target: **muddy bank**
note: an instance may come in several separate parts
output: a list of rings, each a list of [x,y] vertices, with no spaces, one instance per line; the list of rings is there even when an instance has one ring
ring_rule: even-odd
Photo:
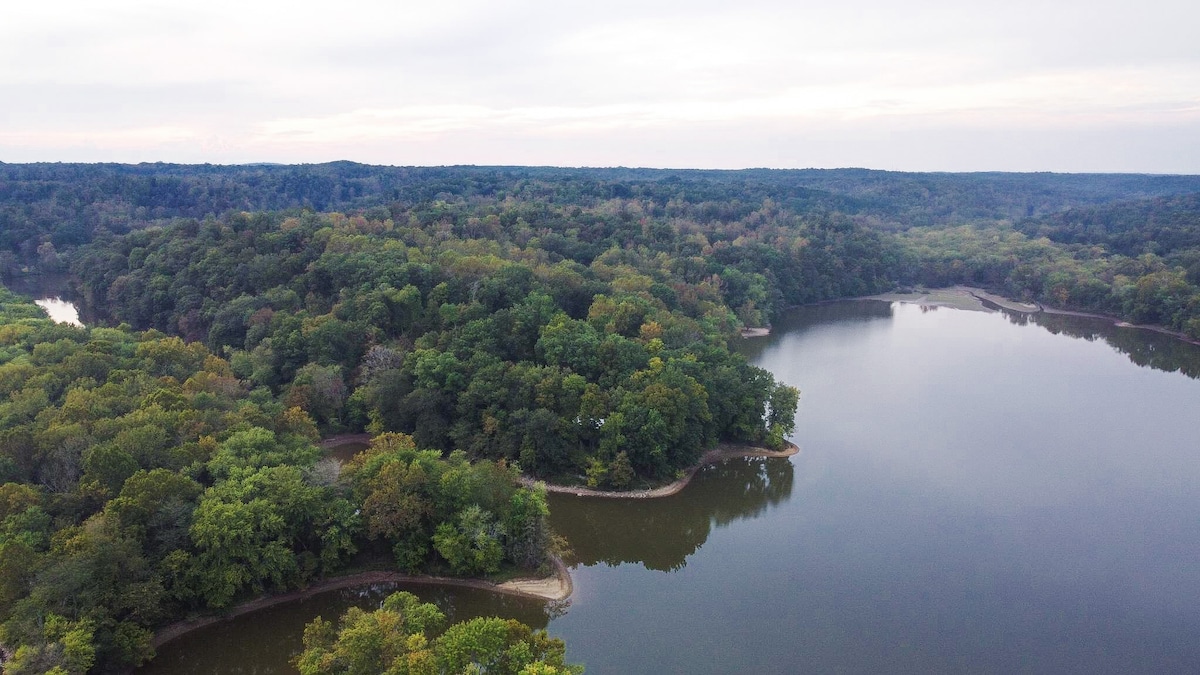
[[[586,487],[545,484],[547,492],[570,494],[578,496],[624,499],[642,499],[666,497],[676,494],[686,487],[699,469],[718,462],[739,457],[789,457],[798,453],[799,447],[789,442],[785,449],[777,451],[753,446],[729,444],[722,444],[704,454],[696,465],[690,468],[681,479],[657,488],[631,491],[610,491],[591,489]],[[530,486],[538,482],[528,476],[520,479],[522,484]]]

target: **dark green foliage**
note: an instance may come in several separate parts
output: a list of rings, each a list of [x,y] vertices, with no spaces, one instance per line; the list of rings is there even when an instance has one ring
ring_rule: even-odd
[[[634,199],[563,204],[552,180],[547,201],[505,198],[395,204],[376,221],[366,214],[232,215],[198,224],[182,222],[151,232],[137,232],[82,249],[76,264],[85,300],[115,321],[186,332],[228,355],[236,375],[282,396],[285,406],[302,408],[325,430],[362,429],[410,433],[420,448],[464,449],[474,456],[507,460],[536,475],[579,480],[594,460],[608,464],[622,449],[639,477],[667,480],[718,441],[762,442],[772,433],[764,418],[773,381],[727,350],[727,341],[742,324],[762,324],[787,304],[885,289],[898,251],[881,236],[838,216],[804,219],[767,200],[732,223],[718,220],[700,204]],[[247,275],[242,261],[261,258],[293,274]],[[123,295],[126,287],[166,289],[162,295]],[[537,248],[547,236],[556,242],[554,251]],[[584,266],[578,247],[596,251]]]
[[[0,642],[14,651],[6,673],[118,671],[151,658],[153,629],[194,612],[212,611],[257,594],[292,589],[339,570],[356,550],[382,534],[406,569],[452,569],[476,574],[514,563],[536,567],[544,561],[549,541],[544,493],[515,486],[515,471],[497,464],[467,462],[461,453],[443,461],[437,452],[418,453],[407,438],[383,436],[368,468],[356,463],[344,482],[315,445],[316,426],[310,415],[261,389],[251,392],[228,363],[202,345],[157,333],[104,328],[63,328],[40,316],[40,311],[0,288],[0,457],[5,475],[0,487]],[[344,404],[339,366],[310,363],[300,368],[285,399],[308,386],[305,403],[333,418]],[[433,557],[432,537],[445,522],[465,529],[472,540],[461,549],[468,558]],[[390,486],[401,444],[426,463],[413,466],[407,480]],[[381,503],[401,491],[423,496],[420,486],[430,489],[429,506]],[[433,483],[421,483],[421,466],[428,466]]]
[[[463,452],[455,452],[443,459],[436,451],[419,451],[411,436],[391,432],[374,438],[370,447],[346,465],[344,475],[360,506],[368,537],[390,543],[400,568],[417,569],[429,562],[432,552],[457,575],[485,575],[497,573],[505,563],[535,570],[546,563],[550,539],[544,488],[517,487],[518,471],[501,461],[496,463],[485,461],[467,462]]]
[[[582,210],[611,200],[651,203],[668,219],[686,215],[702,226],[743,219],[767,199],[797,213],[841,212],[897,229],[1045,216],[1071,207],[1199,191],[1200,180],[1189,176],[1030,174],[915,174],[857,169],[712,171],[633,169],[567,169],[516,167],[379,167],[337,162],[323,165],[283,166],[235,166],[148,164],[0,164],[0,277],[6,278],[25,265],[46,271],[62,268],[62,256],[78,246],[182,218],[203,219],[212,214],[306,209],[317,212],[356,209],[377,220],[386,219],[390,205],[462,200],[517,200],[518,207],[506,213],[453,224],[455,236],[490,239],[501,229],[521,226],[539,240],[539,248],[587,264],[607,248],[593,237],[617,239],[619,246],[651,244],[671,238],[671,224],[660,219],[644,229],[630,210],[624,222],[606,222]],[[242,275],[260,287],[275,285],[262,277],[300,273],[269,258],[249,257],[240,261]],[[566,220],[586,233],[580,242],[557,228],[545,233],[536,232],[547,220]],[[447,211],[433,208],[420,215],[420,226],[441,222]],[[193,221],[188,236],[212,236],[204,226]],[[262,228],[263,221],[250,218],[242,231]],[[306,243],[296,238],[293,250]]]
[[[1032,237],[1044,236],[1057,243],[1100,245],[1112,253],[1133,257],[1148,253],[1166,257],[1181,251],[1200,248],[1200,192],[1176,196],[1124,202],[1108,205],[1075,208],[1041,218],[1024,220],[1017,225],[1018,230]]]

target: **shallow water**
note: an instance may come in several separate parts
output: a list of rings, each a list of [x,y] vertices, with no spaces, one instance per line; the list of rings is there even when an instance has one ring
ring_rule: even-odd
[[[776,325],[772,336],[743,341],[746,356],[802,390],[793,459],[739,459],[705,470],[680,494],[659,500],[613,501],[551,495],[552,521],[573,546],[575,593],[566,614],[549,620],[549,631],[568,640],[570,660],[587,664],[589,673],[1006,672],[1195,672],[1200,670],[1200,518],[1199,380],[1187,375],[1200,356],[1200,349],[1159,335],[1075,317],[1033,318],[862,301],[802,308]],[[298,604],[287,621],[264,614],[166,646],[157,672],[288,672],[283,654],[299,648],[300,628],[316,611]],[[482,603],[459,603],[460,616],[497,611]],[[535,606],[513,615],[548,616]]]

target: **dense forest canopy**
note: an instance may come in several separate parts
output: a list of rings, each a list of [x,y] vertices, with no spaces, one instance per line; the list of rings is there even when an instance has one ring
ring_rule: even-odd
[[[634,198],[663,205],[672,200],[706,206],[701,222],[743,214],[769,199],[796,212],[825,211],[855,216],[882,227],[904,229],[1046,216],[1069,208],[1200,191],[1200,177],[1105,174],[923,174],[852,169],[766,170],[565,169],[545,167],[385,167],[337,162],[317,165],[0,164],[0,275],[12,273],[22,265],[53,262],[54,254],[88,242],[100,232],[123,233],[180,218],[202,218],[231,211],[306,209],[319,212],[362,209],[399,203],[414,205],[440,199],[505,198],[584,206],[612,198]]]
[[[151,633],[166,622],[366,565],[474,576],[544,565],[553,546],[543,491],[518,484],[520,474],[617,490],[671,480],[720,441],[780,447],[792,431],[799,393],[729,350],[741,328],[767,325],[788,306],[919,285],[975,284],[1016,297],[1158,324],[1200,337],[1200,176],[904,173],[860,170],[716,171],[494,167],[401,168],[338,163],[312,166],[0,165],[0,278],[68,272],[88,328],[53,324],[31,303],[0,289],[0,641],[13,652],[4,673],[113,671],[149,658]],[[373,446],[344,465],[323,457],[321,435],[369,431]],[[312,663],[331,663],[342,639],[326,624],[308,642]],[[374,625],[394,617],[362,613],[345,624]],[[497,634],[533,639],[514,626],[488,624]]]
[[[251,391],[226,362],[201,345],[154,332],[136,333],[124,328],[74,328],[41,318],[41,310],[0,289],[0,605],[0,642],[13,650],[4,673],[82,672],[139,663],[150,655],[151,629],[171,619],[226,607],[239,598],[296,587],[381,553],[405,570],[445,569],[465,574],[492,574],[505,565],[535,568],[544,562],[550,537],[544,492],[517,486],[514,468],[486,461],[468,462],[462,453],[420,452],[408,435],[382,434],[343,471],[314,445],[318,431],[310,415],[263,392]]]
[[[784,304],[880,291],[891,283],[875,270],[886,257],[879,236],[843,220],[801,222],[768,204],[741,220],[704,229],[688,225],[683,205],[672,227],[657,227],[636,202],[609,199],[590,209],[491,199],[370,211],[366,215],[242,213],[205,221],[188,220],[95,243],[80,251],[75,265],[86,307],[102,308],[104,319],[181,334],[227,356],[239,377],[309,412],[325,430],[362,429],[411,433],[422,447],[465,450],[475,455],[519,462],[526,471],[551,478],[588,471],[622,488],[627,462],[637,476],[668,479],[718,441],[781,443],[789,431],[794,394],[728,351],[726,342],[742,324],[761,325]]]

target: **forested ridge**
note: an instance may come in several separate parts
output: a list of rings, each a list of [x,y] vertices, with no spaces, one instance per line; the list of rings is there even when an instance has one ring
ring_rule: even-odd
[[[1050,216],[1020,220],[1012,227],[983,227],[968,225],[938,229],[911,229],[902,235],[907,249],[919,263],[919,272],[907,279],[934,286],[965,283],[983,286],[1013,297],[1043,301],[1056,307],[1102,313],[1137,323],[1163,326],[1200,340],[1200,192],[1180,195],[1075,208]]]
[[[0,290],[0,642],[13,651],[4,673],[113,671],[149,658],[152,631],[167,622],[366,564],[474,576],[542,565],[552,544],[544,493],[516,485],[518,473],[618,490],[670,480],[719,441],[779,446],[791,432],[799,393],[729,350],[741,328],[767,325],[787,306],[886,291],[901,285],[975,284],[1017,297],[1159,324],[1200,337],[1199,177],[1024,174],[905,174],[862,170],[702,171],[496,167],[401,168],[339,163],[313,166],[0,165],[0,277],[69,271],[88,328],[52,324],[34,305]],[[321,435],[369,431],[376,441],[344,467],[322,456]],[[328,625],[309,644],[317,662],[339,647]]]
[[[590,470],[595,482],[626,488],[636,476],[667,481],[719,441],[780,443],[789,432],[796,394],[729,352],[726,342],[742,324],[761,325],[780,304],[882,290],[890,284],[853,260],[876,266],[880,254],[855,250],[880,246],[879,238],[848,223],[794,224],[769,207],[712,234],[724,238],[713,244],[699,228],[685,236],[670,228],[656,229],[635,203],[618,200],[588,210],[486,200],[476,203],[436,203],[354,216],[339,214],[237,214],[205,222],[189,221],[92,245],[81,252],[77,265],[85,307],[107,307],[109,321],[152,326],[202,341],[229,358],[238,376],[310,412],[323,428],[410,432],[421,446],[515,461],[533,475],[569,479]]]
[[[861,169],[754,170],[566,169],[547,167],[385,167],[342,162],[315,165],[7,164],[0,162],[0,275],[9,275],[30,264],[54,265],[58,255],[105,232],[119,234],[184,218],[200,218],[232,211],[306,209],[319,212],[361,209],[398,203],[418,204],[438,199],[509,198],[586,206],[596,200],[632,197],[662,203],[672,200],[705,205],[704,222],[754,210],[767,198],[796,212],[824,211],[854,215],[876,226],[892,229],[1008,221],[1045,216],[1072,208],[1200,191],[1200,177],[1111,174],[902,173]]]

